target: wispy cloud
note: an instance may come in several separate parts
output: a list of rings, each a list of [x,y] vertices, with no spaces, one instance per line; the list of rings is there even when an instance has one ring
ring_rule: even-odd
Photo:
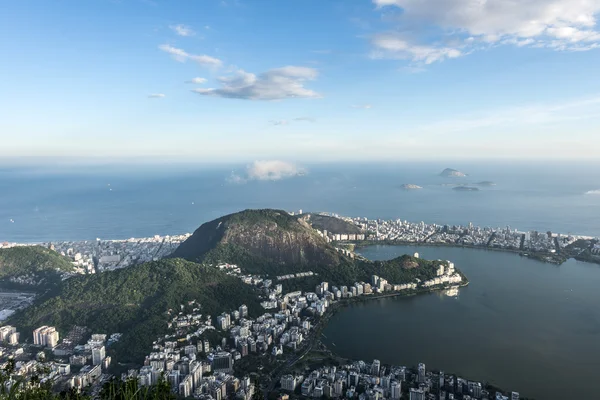
[[[166,95],[161,93],[156,93],[146,96],[150,99],[157,99],[166,97]]]
[[[188,60],[194,61],[203,66],[210,67],[218,67],[222,66],[222,62],[220,59],[206,55],[199,55],[191,54],[182,49],[173,47],[173,46],[167,44],[159,45],[159,49],[171,55],[176,61],[181,62],[185,62]]]
[[[202,84],[207,82],[207,79],[200,77],[195,77],[190,80],[186,81],[186,83],[197,84]]]
[[[371,109],[372,107],[372,105],[370,104],[364,104],[360,105],[353,105],[350,107],[357,109]]]
[[[311,123],[316,121],[316,119],[311,117],[297,117],[290,120],[283,119],[279,120],[273,120],[269,121],[269,123],[275,126],[289,125],[290,124],[300,122],[311,122]]]
[[[170,29],[174,31],[177,35],[185,37],[193,36],[196,34],[194,30],[188,26],[181,24],[177,24],[179,25],[172,25],[171,24]]]
[[[467,0],[372,0],[378,11],[388,7],[401,10],[401,14],[389,19],[393,21],[393,29],[373,36],[371,40],[374,50],[373,58],[389,58],[406,59],[419,64],[429,64],[466,55],[472,52],[499,45],[513,45],[519,47],[541,47],[564,51],[584,51],[600,47],[600,33],[597,29],[597,16],[600,11],[600,0],[536,0],[518,1],[496,0],[479,1]]]
[[[231,183],[245,183],[249,181],[276,181],[289,178],[296,176],[305,174],[306,170],[293,163],[277,160],[260,160],[254,162],[246,167],[244,174],[240,175],[233,172],[227,180]]]
[[[534,104],[511,108],[495,110],[475,115],[468,115],[426,124],[419,127],[420,132],[430,132],[439,134],[463,132],[493,127],[537,125],[545,125],[568,121],[578,121],[596,118],[600,118],[600,112],[597,107],[600,103],[600,96],[573,100],[567,102],[555,104]]]
[[[199,95],[250,100],[278,100],[294,98],[317,98],[321,96],[318,93],[304,87],[305,82],[316,79],[318,73],[316,69],[306,67],[294,66],[288,66],[279,68],[272,69],[264,73],[257,75],[239,69],[233,76],[225,76],[218,79],[221,85],[221,88],[194,89],[193,91]]]

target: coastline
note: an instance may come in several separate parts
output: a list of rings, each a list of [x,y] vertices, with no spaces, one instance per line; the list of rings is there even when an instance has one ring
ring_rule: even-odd
[[[519,249],[470,245],[447,243],[410,242],[409,241],[384,240],[380,241],[342,242],[354,245],[356,249],[367,247],[380,245],[395,246],[416,246],[439,247],[462,248],[484,250],[489,251],[506,252],[515,254],[542,262],[551,264],[560,265],[567,261],[570,258],[572,258],[578,261],[594,264],[600,264],[600,259],[587,259],[575,256],[574,257],[566,257],[559,253],[550,254],[527,251]],[[551,259],[547,258],[549,257],[554,257]]]

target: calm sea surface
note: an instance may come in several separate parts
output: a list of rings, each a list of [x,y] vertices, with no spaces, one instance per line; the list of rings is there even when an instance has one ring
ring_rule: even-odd
[[[600,235],[600,194],[585,194],[600,189],[600,164],[521,164],[509,163],[461,164],[445,163],[430,163],[351,165],[336,164],[307,166],[307,175],[278,181],[253,181],[243,184],[229,183],[233,167],[167,166],[121,166],[71,167],[42,166],[34,167],[0,167],[0,241],[34,242],[64,240],[115,239],[191,232],[202,223],[231,212],[249,208],[273,207],[288,210],[329,211],[344,215],[438,223],[498,226],[593,235]],[[443,184],[455,182],[474,183],[485,180],[495,181],[497,186],[483,188],[478,192],[458,192]],[[437,174],[446,167],[457,168],[469,174],[467,178],[441,178]],[[419,184],[423,189],[416,191],[403,191],[398,187],[405,183]],[[234,166],[235,173],[244,175],[244,166]]]
[[[473,249],[415,246],[372,246],[360,250],[369,259],[388,259],[418,251],[423,259],[451,259],[468,277],[471,285],[460,289],[458,297],[448,297],[440,293],[375,300],[345,308],[333,317],[324,331],[331,348],[342,356],[365,360],[379,359],[384,363],[415,366],[421,361],[431,368],[459,374],[466,378],[489,381],[507,390],[513,390],[537,399],[570,399],[597,398],[597,372],[600,366],[600,266],[571,260],[559,267],[524,258],[515,254]]]

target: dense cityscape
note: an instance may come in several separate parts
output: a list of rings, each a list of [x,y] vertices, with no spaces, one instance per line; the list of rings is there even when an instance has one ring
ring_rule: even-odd
[[[353,282],[336,286],[321,281],[312,291],[284,291],[283,284],[305,279],[318,279],[318,274],[309,271],[273,276],[246,274],[242,265],[220,264],[212,266],[254,288],[263,309],[263,315],[251,318],[245,304],[215,316],[203,313],[202,304],[193,299],[167,312],[169,334],[157,338],[140,368],[131,368],[116,375],[125,380],[133,379],[141,386],[148,386],[167,381],[173,392],[179,396],[218,400],[227,398],[250,399],[260,390],[279,390],[281,399],[297,396],[319,398],[400,399],[421,400],[520,399],[517,391],[507,395],[482,383],[439,371],[427,370],[422,363],[415,370],[408,366],[386,366],[375,360],[371,363],[340,359],[320,342],[321,329],[333,309],[349,301],[430,290],[445,290],[448,295],[456,294],[457,287],[468,283],[450,261],[437,261],[434,278],[396,284],[373,274],[369,282]],[[50,382],[58,391],[68,388],[95,394],[114,376],[109,349],[121,338],[122,332],[92,332],[84,326],[75,326],[61,336],[54,326],[40,326],[32,332],[20,332],[17,326],[5,325],[0,328],[0,354],[5,366],[8,360],[15,360],[15,377],[39,376],[41,382]],[[580,240],[590,241],[593,255],[598,253],[597,239],[577,236],[500,229],[415,223],[398,220],[385,221],[335,216],[360,229],[360,233],[316,231],[329,242],[340,243],[336,250],[352,258],[361,256],[344,246],[344,242],[395,242],[464,245],[545,253],[550,257]],[[70,258],[78,274],[100,273],[166,257],[190,234],[141,239],[46,243],[42,245]],[[24,293],[5,293],[1,314],[4,319],[32,302],[35,295]],[[309,371],[295,369],[295,365],[317,351],[325,352],[331,361]],[[255,380],[256,374],[266,365],[272,371],[267,374],[258,373],[263,382]],[[27,245],[4,243],[3,249]],[[11,378],[7,386],[17,382]],[[65,274],[64,280],[73,274]]]

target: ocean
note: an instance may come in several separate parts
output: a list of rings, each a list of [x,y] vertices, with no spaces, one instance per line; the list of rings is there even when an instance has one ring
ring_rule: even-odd
[[[36,166],[0,167],[0,241],[31,243],[53,241],[108,239],[120,239],[191,232],[201,224],[225,214],[249,208],[276,208],[288,210],[321,211],[334,212],[342,215],[448,224],[467,224],[535,230],[598,236],[600,230],[600,164],[556,162],[550,163],[487,162],[471,163],[430,162],[425,163],[347,164],[305,165],[305,175],[274,181],[231,182],[231,173],[244,174],[244,165],[172,165]],[[497,184],[474,192],[459,192],[444,184],[456,182],[474,183],[486,180]],[[456,168],[470,175],[464,178],[443,178],[438,175],[446,167]],[[417,184],[424,189],[409,191],[400,189],[401,184]]]

